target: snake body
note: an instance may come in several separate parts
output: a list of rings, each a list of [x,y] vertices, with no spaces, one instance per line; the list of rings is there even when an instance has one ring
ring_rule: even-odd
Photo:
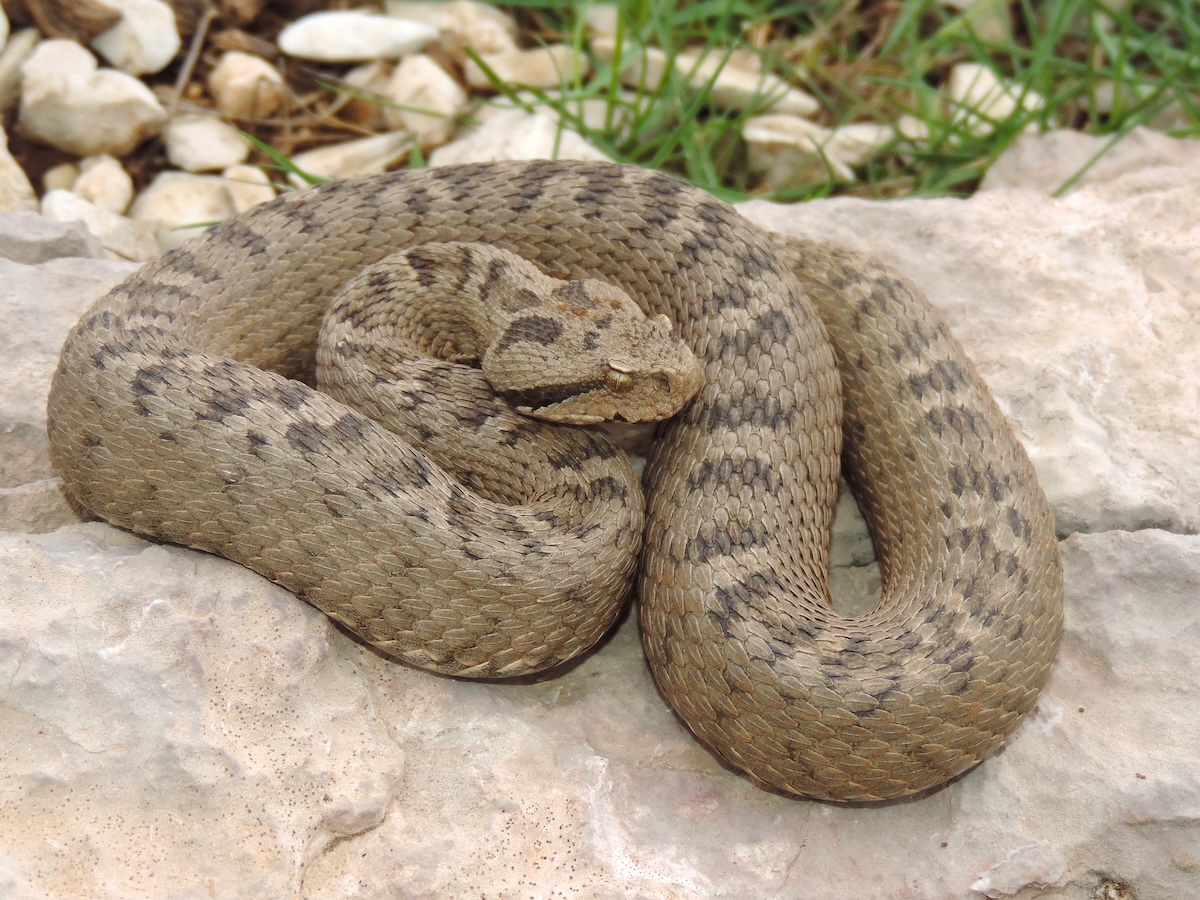
[[[49,400],[50,448],[68,493],[79,506],[124,528],[226,556],[263,573],[400,660],[452,674],[499,678],[549,668],[590,647],[612,623],[636,580],[644,644],[658,687],[689,728],[724,761],[781,792],[842,801],[891,798],[939,785],[994,752],[1036,701],[1056,654],[1061,627],[1061,575],[1051,515],[1023,450],[956,341],[908,283],[867,259],[833,248],[770,236],[709,195],[663,175],[615,165],[537,162],[451,167],[332,183],[282,197],[213,229],[135,274],[86,312],[66,341]],[[399,250],[435,242],[483,243],[514,253],[556,279],[598,278],[621,288],[651,316],[668,315],[703,367],[703,386],[693,402],[659,430],[645,470],[645,535],[638,483],[605,437],[587,428],[554,431],[494,404],[477,413],[448,400],[435,413],[470,431],[490,431],[500,448],[478,468],[453,462],[456,441],[425,434],[426,411],[437,407],[438,376],[413,375],[396,389],[399,403],[417,411],[417,435],[409,442],[311,387],[317,332],[331,296],[355,276]],[[830,524],[842,455],[880,555],[885,596],[873,613],[850,619],[832,611],[825,579]],[[547,466],[533,479],[522,474],[532,453]]]

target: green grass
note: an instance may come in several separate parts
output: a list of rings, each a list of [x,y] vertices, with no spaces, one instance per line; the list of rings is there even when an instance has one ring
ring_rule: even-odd
[[[674,172],[720,196],[735,199],[751,195],[791,201],[845,192],[874,197],[966,195],[973,191],[992,162],[1026,129],[1074,128],[1109,137],[1102,154],[1137,125],[1153,125],[1175,136],[1200,136],[1200,14],[1186,2],[1133,2],[1121,12],[1093,0],[1000,3],[1002,29],[987,31],[979,8],[966,15],[930,2],[771,2],[746,0],[670,3],[659,0],[628,0],[620,4],[619,55],[611,65],[593,56],[594,71],[587,78],[564,77],[560,96],[534,92],[539,101],[554,104],[563,120],[615,159]],[[807,166],[804,180],[766,189],[749,170],[741,126],[761,109],[737,113],[716,107],[707,88],[694,89],[672,68],[660,84],[641,84],[627,97],[621,94],[619,75],[649,45],[663,50],[668,58],[703,47],[722,57],[735,49],[756,53],[763,67],[814,95],[822,105],[816,119],[827,127],[856,122],[894,123],[903,115],[923,122],[929,138],[916,144],[899,136],[854,171],[858,180],[848,184]],[[1022,108],[994,122],[988,135],[973,134],[940,89],[953,65],[965,62],[983,63],[1022,92],[1037,92],[1046,102],[1033,112]],[[568,42],[587,53],[582,13],[588,4],[529,0],[515,5],[527,42]],[[587,126],[576,110],[581,99],[600,99],[608,105],[603,127]],[[493,85],[511,100],[520,100],[511,86]]]

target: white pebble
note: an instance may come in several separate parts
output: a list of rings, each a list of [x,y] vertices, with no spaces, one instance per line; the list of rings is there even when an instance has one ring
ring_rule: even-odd
[[[179,51],[181,44],[173,9],[161,0],[104,0],[105,5],[116,8],[123,13],[122,19],[114,26],[94,38],[91,43],[92,48],[115,67],[131,75],[137,75],[157,73],[167,66]]]
[[[191,237],[205,230],[208,223],[229,218],[237,212],[225,179],[220,176],[202,175],[170,171],[159,173],[152,182],[135,200],[130,211],[130,216],[133,220],[149,223],[155,227],[159,246],[163,251],[175,248]]]
[[[217,171],[243,162],[249,154],[249,146],[238,130],[226,123],[208,116],[192,115],[181,115],[172,119],[166,127],[164,134],[167,156],[172,165],[189,172]]]
[[[724,54],[711,52],[704,54],[685,52],[674,57],[673,66],[677,74],[687,79],[690,88],[696,91],[709,89],[714,103],[723,108],[739,111],[753,109],[759,113],[772,113],[802,116],[811,114],[819,109],[819,104],[812,96],[770,73],[762,73],[753,54],[735,53],[726,58]],[[631,62],[627,58],[621,72],[621,80],[627,87],[653,90],[667,75],[668,58],[659,48],[649,47]],[[597,56],[610,62],[616,54],[616,39],[603,36],[591,40],[590,47]]]
[[[14,34],[0,52],[0,112],[4,112],[15,106],[19,98],[22,75],[21,69],[24,63],[32,53],[40,40],[40,35],[36,29],[28,28]]]
[[[381,173],[410,154],[413,143],[413,135],[406,130],[402,130],[323,147],[295,155],[291,160],[299,169],[311,175],[333,178],[343,178]],[[289,175],[290,180],[298,187],[305,186],[307,182],[295,175]]]
[[[514,20],[504,12],[489,5],[471,0],[431,0],[386,0],[385,9],[388,16],[431,25],[440,31],[442,46],[458,59],[465,58],[463,47],[470,47],[483,56],[516,49],[517,26]]]
[[[588,35],[593,38],[602,37],[615,37],[618,31],[619,19],[619,5],[614,3],[592,3],[584,11],[584,22]]]
[[[559,44],[527,50],[516,49],[483,57],[485,63],[503,83],[542,88],[550,88],[573,82],[577,74],[586,74],[589,69],[587,57],[568,45]],[[464,66],[464,74],[469,85],[476,88],[490,88],[492,83],[487,74],[471,59]]]
[[[377,59],[397,59],[424,46],[438,37],[437,29],[429,25],[356,11],[325,11],[304,16],[286,27],[278,36],[278,45],[283,52],[291,56],[325,62],[350,62]]]
[[[385,130],[382,104],[373,95],[383,96],[388,88],[392,72],[391,63],[377,60],[359,65],[346,72],[342,79],[343,86],[348,89],[349,96],[340,111],[340,117],[373,131]]]
[[[229,51],[224,54],[208,76],[208,87],[218,110],[228,118],[237,119],[270,116],[278,110],[284,97],[283,78],[276,69],[260,57],[237,51]]]
[[[80,221],[99,239],[104,248],[120,258],[136,261],[146,261],[156,258],[161,252],[154,228],[144,223],[135,222],[113,212],[99,208],[71,192],[62,190],[54,190],[43,196],[41,206],[42,215],[51,220],[63,222]]]
[[[560,129],[555,119],[540,113],[527,113],[518,108],[494,113],[479,127],[463,137],[432,152],[428,160],[432,166],[476,162],[492,162],[506,160],[541,159],[570,159],[607,161],[607,157],[577,133],[568,129]]]
[[[780,187],[798,183],[805,179],[825,180],[831,174],[840,180],[853,180],[853,171],[839,161],[828,157],[825,149],[830,137],[830,130],[803,118],[780,115],[767,115],[749,118],[743,125],[742,134],[747,145],[749,169],[760,174],[768,186]]]
[[[48,40],[39,45],[22,66],[23,76],[19,118],[24,131],[33,139],[81,157],[105,154],[122,157],[144,140],[160,131],[166,120],[166,114],[151,91],[137,79],[112,69],[97,69],[95,57],[71,40]]]
[[[32,186],[25,172],[10,154],[7,145],[7,135],[0,127],[0,212],[37,211],[38,202]]]
[[[383,95],[394,103],[396,107],[384,107],[383,114],[387,126],[392,129],[406,128],[414,134],[423,146],[436,146],[446,142],[457,129],[456,117],[465,112],[469,105],[469,98],[458,82],[431,58],[422,53],[405,58],[396,68]]]
[[[951,71],[945,92],[949,99],[950,113],[953,120],[964,123],[975,135],[986,135],[994,131],[996,122],[1007,118],[1020,108],[1030,112],[1040,109],[1046,102],[1041,95],[1032,91],[1022,92],[1018,86],[1000,79],[990,67],[974,63],[958,63]]]
[[[47,193],[54,190],[71,190],[80,174],[80,169],[77,164],[70,162],[64,162],[51,167],[44,172],[42,181],[43,193]]]
[[[123,214],[131,201],[133,192],[132,180],[119,161],[107,154],[83,159],[80,164],[80,173],[69,188],[73,193],[100,208],[116,214]]]
[[[233,201],[236,212],[240,213],[276,197],[275,190],[266,174],[258,167],[247,165],[234,165],[222,172],[222,177],[226,179],[226,186]]]

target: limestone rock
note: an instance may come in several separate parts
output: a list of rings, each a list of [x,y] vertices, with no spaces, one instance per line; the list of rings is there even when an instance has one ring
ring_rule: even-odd
[[[254,206],[273,199],[276,195],[268,177],[262,170],[254,166],[244,165],[235,165],[227,168],[222,173],[236,212],[241,213]]]
[[[859,166],[898,136],[901,127],[874,123],[852,123],[830,129],[798,116],[772,114],[748,118],[743,125],[743,137],[747,144],[750,168],[761,174],[766,185],[773,187],[820,181],[830,178],[840,181],[855,181],[854,166]]]
[[[16,33],[0,51],[0,113],[15,107],[19,99],[22,76],[21,69],[24,63],[33,52],[40,39],[37,29],[29,28]]]
[[[384,98],[395,69],[386,61],[376,60],[356,66],[347,71],[340,81],[345,90],[340,116],[368,130],[377,131],[386,128],[384,116]]]
[[[123,214],[128,207],[133,195],[133,187],[132,180],[119,161],[107,154],[82,160],[80,164],[80,172],[67,189],[100,208],[116,214]]]
[[[0,450],[0,532],[45,532],[78,521],[62,493],[49,459],[45,407],[54,362],[68,329],[92,302],[137,267],[133,264],[102,259],[106,252],[81,222],[57,223],[31,212],[0,215]],[[7,557],[0,569],[0,615],[6,614],[18,595],[7,575]],[[0,893],[8,893],[11,886],[6,880],[11,858],[0,848]],[[0,760],[0,785],[11,784],[12,770]],[[13,658],[7,653],[0,653],[5,661]]]
[[[31,183],[24,171],[9,152],[7,136],[0,127],[0,212],[32,211],[38,209],[38,202]]]
[[[56,190],[44,195],[41,202],[41,211],[46,218],[56,221],[79,221],[84,223],[100,240],[105,249],[122,259],[140,262],[156,258],[160,252],[153,227],[141,222],[136,222],[90,203],[82,197],[70,191]]]
[[[607,157],[574,131],[559,126],[554,118],[539,112],[527,113],[519,109],[498,110],[486,118],[480,126],[465,133],[456,140],[432,152],[429,158],[430,165],[447,165],[463,163],[523,159],[572,159],[604,161]]]
[[[490,55],[516,49],[517,25],[507,14],[491,5],[473,0],[385,0],[385,9],[388,16],[434,26],[440,33],[439,43],[458,59],[466,58],[462,48],[468,47],[483,55]]]
[[[271,64],[259,57],[237,51],[227,51],[208,75],[207,85],[218,109],[224,116],[234,119],[270,116],[278,110],[282,102],[285,90],[282,77]]]
[[[469,108],[469,98],[456,80],[426,54],[416,54],[406,58],[398,65],[383,92],[384,96],[396,105],[382,108],[385,125],[391,129],[408,129],[423,146],[434,146],[444,143],[452,136],[457,127],[457,118]]]
[[[292,158],[292,162],[302,171],[310,175],[331,178],[343,178],[383,172],[406,157],[411,151],[414,141],[413,135],[405,129],[323,147],[297,154]],[[293,174],[288,177],[296,187],[303,187],[307,183],[301,178]]]
[[[484,61],[503,84],[544,88],[553,88],[572,83],[581,75],[585,75],[590,68],[586,57],[569,45],[559,44],[527,50],[515,49],[483,57]],[[474,60],[468,60],[464,68],[465,77],[469,85],[477,89],[493,89],[492,81]]]
[[[748,203],[742,210],[761,224],[872,249],[921,284],[958,334],[1030,451],[1058,521],[1066,580],[1066,632],[1060,657],[1039,706],[1001,753],[930,796],[877,806],[826,806],[765,793],[724,768],[688,735],[653,689],[631,618],[593,653],[562,675],[520,684],[485,684],[434,677],[390,662],[345,636],[314,610],[234,564],[190,551],[153,545],[97,523],[46,534],[0,533],[0,684],[0,885],[16,900],[120,895],[133,878],[160,896],[257,896],[345,896],[808,897],[848,900],[992,896],[1184,898],[1200,895],[1200,772],[1194,762],[1200,727],[1190,699],[1200,694],[1200,520],[1198,379],[1200,252],[1194,239],[1195,164],[1125,174],[1121,185],[1094,182],[1056,201],[1029,189],[995,189],[968,200],[822,201],[788,208]],[[99,292],[98,261],[57,260],[32,267],[0,261],[0,443],[10,464],[0,491],[0,516],[17,491],[54,484],[45,456],[44,397],[64,331]],[[843,562],[863,561],[861,538],[839,528],[834,554]],[[38,528],[32,513],[0,527]]]
[[[622,57],[620,76],[623,84],[632,89],[653,91],[667,76],[669,64],[696,91],[708,90],[715,104],[728,109],[765,114],[769,113],[807,116],[818,110],[819,105],[814,98],[771,73],[761,72],[757,57],[752,54],[735,52],[727,57],[718,53],[679,52],[670,62],[664,52],[654,47],[644,47],[634,57]],[[615,58],[617,47],[615,37],[597,36],[590,44],[591,50],[603,60],[610,62]]]
[[[225,179],[215,176],[166,171],[159,173],[148,187],[135,199],[128,215],[136,221],[150,223],[155,227],[160,249],[165,251],[177,247],[190,237],[207,228],[211,223],[221,221],[235,215],[236,209]]]
[[[95,37],[89,45],[113,66],[130,75],[154,74],[160,71],[168,65],[179,51],[181,44],[173,8],[162,0],[104,0],[106,5],[121,10],[122,18],[116,25]]]
[[[28,266],[63,257],[77,257],[85,259],[102,259],[106,257],[99,241],[80,221],[57,222],[31,212],[0,214],[0,258]]]
[[[195,115],[180,115],[173,118],[164,129],[164,138],[168,158],[171,164],[185,171],[195,173],[220,170],[244,162],[249,154],[250,147],[236,128],[211,116]]]
[[[1153,170],[1169,170],[1186,178],[1200,170],[1200,142],[1173,139],[1157,131],[1138,127],[1122,139],[1113,152],[1103,152],[1109,138],[1068,130],[1055,131],[1044,135],[1029,133],[1021,135],[989,169],[980,187],[981,191],[1015,188],[1033,189],[1049,195],[1072,178],[1075,191],[1085,187],[1110,197],[1137,192],[1147,178],[1152,188],[1162,184],[1162,173]]]
[[[42,183],[43,193],[55,190],[71,190],[74,186],[81,173],[79,165],[72,162],[64,162],[51,167],[44,172]]]
[[[951,71],[945,90],[950,106],[952,118],[965,124],[976,135],[986,135],[995,130],[995,123],[1008,118],[1020,108],[1032,113],[1045,106],[1045,99],[1033,90],[1021,90],[1018,86],[1004,82],[989,66],[965,62],[956,64]]]
[[[357,11],[336,11],[316,12],[300,18],[283,29],[278,38],[279,48],[290,56],[328,62],[348,62],[378,59],[397,59],[424,46],[438,37],[437,29],[429,25]]]
[[[24,63],[19,123],[30,137],[80,157],[107,153],[119,157],[125,155],[145,139],[157,133],[166,121],[166,114],[150,90],[135,78],[111,69],[98,69],[93,56],[71,40],[44,41]]]

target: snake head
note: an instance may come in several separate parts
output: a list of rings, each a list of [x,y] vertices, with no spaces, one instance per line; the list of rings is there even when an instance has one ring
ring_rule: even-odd
[[[624,291],[602,282],[587,280],[561,283],[551,304],[544,309],[520,311],[488,349],[482,360],[483,372],[493,386],[522,414],[566,424],[595,424],[606,421],[647,422],[673,417],[698,391],[702,382],[701,368],[690,348],[674,334],[670,320],[662,315],[648,317]]]

